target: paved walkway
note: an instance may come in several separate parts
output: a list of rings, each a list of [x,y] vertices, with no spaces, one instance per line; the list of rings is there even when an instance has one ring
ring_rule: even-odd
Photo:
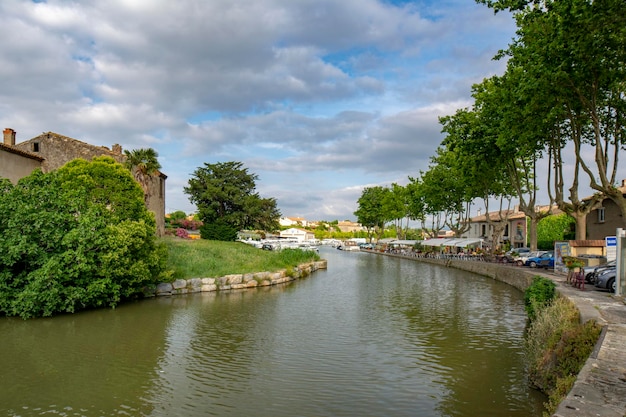
[[[603,327],[603,331],[594,351],[583,367],[574,386],[565,400],[561,402],[554,416],[559,417],[626,417],[626,304],[623,298],[614,296],[606,291],[601,291],[592,286],[586,286],[584,290],[577,289],[566,283],[564,276],[548,273],[541,274],[553,280],[557,285],[558,291],[573,301],[580,311],[582,322],[593,318]]]

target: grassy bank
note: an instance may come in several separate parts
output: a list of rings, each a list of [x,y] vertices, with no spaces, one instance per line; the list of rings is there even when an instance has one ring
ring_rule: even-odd
[[[526,349],[529,365],[529,375],[530,383],[548,395],[549,399],[543,416],[551,416],[575,383],[577,376],[591,353],[600,334],[601,329],[599,325],[592,321],[581,324],[578,310],[574,304],[569,300],[556,294],[554,282],[537,276],[531,285],[526,291],[526,306],[530,321],[526,337]]]
[[[188,240],[166,235],[163,239],[168,249],[168,269],[173,271],[171,280],[225,276],[223,275],[268,271],[275,271],[295,266],[299,264],[319,259],[319,255],[314,252],[289,249],[277,252],[261,250],[246,244],[238,242],[226,242],[203,240]]]

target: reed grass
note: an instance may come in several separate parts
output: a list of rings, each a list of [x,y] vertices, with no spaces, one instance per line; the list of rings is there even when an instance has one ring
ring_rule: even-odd
[[[219,241],[182,239],[172,236],[162,238],[168,249],[168,269],[172,271],[171,280],[210,277],[218,277],[226,275],[278,270],[295,267],[299,264],[321,259],[316,252],[293,249],[287,249],[280,251],[265,251],[241,242],[223,242]]]

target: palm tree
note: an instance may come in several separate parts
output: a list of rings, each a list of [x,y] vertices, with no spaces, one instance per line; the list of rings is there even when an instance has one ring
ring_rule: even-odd
[[[158,173],[158,170],[162,167],[158,161],[158,154],[153,148],[143,148],[130,151],[126,150],[124,152],[126,157],[125,166],[132,172],[135,179],[141,186],[144,192],[144,199],[147,205],[150,195],[150,186],[151,178]]]

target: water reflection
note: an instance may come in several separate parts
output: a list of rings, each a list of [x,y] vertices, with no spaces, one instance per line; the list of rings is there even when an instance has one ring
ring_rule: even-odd
[[[329,269],[291,285],[242,292],[201,294],[151,300],[118,308],[44,320],[27,321],[8,319],[0,320],[3,341],[0,350],[0,364],[6,377],[0,384],[0,414],[37,415],[47,411],[62,415],[225,416],[540,416],[543,397],[526,387],[521,345],[524,322],[522,295],[509,286],[466,273],[395,258],[327,250],[322,255],[329,259]]]

